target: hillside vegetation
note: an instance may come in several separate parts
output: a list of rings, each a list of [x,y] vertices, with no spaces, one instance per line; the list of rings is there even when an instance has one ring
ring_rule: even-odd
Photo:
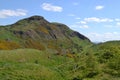
[[[39,16],[31,16],[33,17],[26,18],[15,23],[15,24],[4,26],[0,26],[0,80],[120,80],[120,41],[111,41],[103,43],[95,44],[92,43],[88,38],[81,34],[77,32],[70,29],[70,28],[63,24],[59,23],[51,23],[44,19],[43,17]]]
[[[55,51],[43,51],[32,49],[19,49],[7,51],[4,50],[0,51],[0,79],[3,80],[20,80],[18,79],[25,80],[50,80],[48,79],[55,80],[120,80],[120,48],[119,50],[120,46],[116,46],[114,42],[110,42],[109,44],[107,43],[96,45],[93,46],[88,49],[87,50],[80,53],[74,54],[67,54],[62,56],[58,55],[56,55]],[[93,49],[96,48],[97,45],[97,49]],[[118,43],[120,43],[119,41]]]

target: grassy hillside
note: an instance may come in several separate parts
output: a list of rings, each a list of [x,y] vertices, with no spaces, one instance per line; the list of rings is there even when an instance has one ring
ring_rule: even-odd
[[[101,44],[86,48],[86,50],[76,54],[71,54],[61,55],[55,55],[56,51],[50,50],[43,51],[32,49],[21,49],[6,51],[4,50],[0,51],[0,79],[3,80],[45,80],[50,80],[48,79],[55,80],[120,80],[120,51],[119,46],[113,45],[114,43],[114,42],[109,44],[107,43]],[[97,48],[97,50],[95,49],[93,48]],[[111,44],[113,46],[110,46]],[[109,46],[107,46],[108,44]],[[101,48],[102,46],[102,50]],[[103,48],[104,47],[106,48]]]
[[[59,56],[59,57],[54,55],[54,54],[50,53],[52,54],[45,52],[47,51],[43,52],[42,52],[38,50],[30,49],[16,49],[18,50],[4,51],[0,51],[0,80],[50,80],[48,79],[55,80],[64,80],[62,76],[57,72],[57,66],[58,66],[64,63],[65,62],[67,62],[71,59],[67,58],[63,57],[64,56]]]

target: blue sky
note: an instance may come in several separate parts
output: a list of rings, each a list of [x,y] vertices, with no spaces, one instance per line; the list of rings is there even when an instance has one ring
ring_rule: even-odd
[[[119,11],[120,5],[120,0],[1,0],[0,5],[0,25],[5,25],[12,24],[21,19],[35,15],[45,16],[44,17],[44,18],[51,22],[58,22],[63,23],[67,25],[72,29],[77,31],[88,37],[91,41],[96,42],[102,42],[112,40],[120,40],[120,9]]]

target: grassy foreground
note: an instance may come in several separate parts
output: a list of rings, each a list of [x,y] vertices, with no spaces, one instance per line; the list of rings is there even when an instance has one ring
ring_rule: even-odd
[[[113,42],[111,43],[107,43],[103,44],[95,45],[90,48],[87,48],[82,52],[78,54],[73,54],[59,55],[55,54],[55,51],[51,50],[42,51],[34,49],[25,49],[7,50],[1,50],[0,53],[0,80],[120,80],[120,49],[119,44],[114,45],[112,44],[116,44]]]
[[[56,71],[58,65],[62,64],[62,63],[67,61],[67,59],[59,56],[60,57],[55,56],[54,58],[54,54],[48,55],[50,54],[46,52],[42,52],[38,50],[30,49],[17,49],[19,50],[4,51],[0,51],[0,80],[63,80],[63,78],[57,71],[57,69]]]

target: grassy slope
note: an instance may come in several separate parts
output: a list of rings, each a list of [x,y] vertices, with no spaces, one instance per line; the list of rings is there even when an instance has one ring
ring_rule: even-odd
[[[111,43],[107,43],[96,45],[97,46],[92,46],[92,48],[87,48],[79,54],[74,54],[70,56],[74,56],[71,58],[67,57],[65,57],[69,55],[63,56],[57,55],[56,56],[54,51],[43,51],[32,49],[20,49],[8,51],[2,50],[0,52],[0,79],[3,80],[20,80],[18,79],[25,80],[67,80],[120,80],[120,57],[120,51],[119,49],[120,47],[118,43],[120,42],[109,42]]]
[[[16,49],[18,50],[4,51],[0,51],[0,80],[19,80],[17,79],[22,80],[50,80],[48,79],[53,80],[63,80],[63,78],[57,71],[57,66],[58,66],[64,63],[65,62],[67,62],[71,60],[68,58],[66,58],[62,56],[56,56],[53,54],[52,53],[50,54],[46,52],[42,52],[38,50],[30,49]]]

